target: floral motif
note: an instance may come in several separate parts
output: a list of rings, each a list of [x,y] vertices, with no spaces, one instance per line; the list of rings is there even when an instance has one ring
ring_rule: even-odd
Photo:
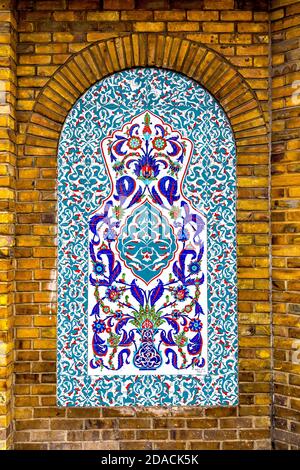
[[[180,285],[174,289],[172,289],[172,293],[174,297],[177,301],[181,302],[185,301],[188,297],[189,296],[189,292],[188,288],[182,285]]]
[[[146,111],[102,141],[101,146],[112,185],[112,194],[102,203],[102,207],[90,219],[90,317],[104,320],[106,327],[101,331],[95,330],[93,322],[89,363],[91,374],[113,374],[135,368],[137,373],[198,373],[206,371],[206,329],[202,334],[203,325],[199,318],[207,313],[206,299],[201,297],[206,288],[206,277],[203,270],[200,277],[201,265],[206,248],[205,227],[205,217],[190,206],[180,192],[181,180],[191,155],[192,144],[153,113]],[[168,311],[177,304],[181,306],[179,321]],[[177,208],[171,220],[167,218],[175,203]],[[99,260],[106,269],[98,273]],[[176,164],[178,168],[175,178],[173,169]],[[108,348],[112,343],[112,333],[114,347],[112,351]],[[123,210],[114,211],[115,205]],[[117,302],[118,314],[114,306]],[[137,186],[135,178],[140,181]]]
[[[189,405],[202,406],[233,405],[237,403],[237,338],[236,315],[235,218],[235,150],[232,132],[226,116],[215,100],[198,84],[174,72],[149,68],[128,70],[111,76],[94,85],[74,106],[65,123],[59,146],[59,160],[58,205],[59,209],[58,376],[58,402],[60,406]],[[192,297],[169,308],[169,318],[180,323],[183,315],[188,315],[189,321],[173,338],[182,365],[186,364],[186,350],[190,335],[197,336],[199,332],[208,347],[208,373],[204,375],[164,375],[153,369],[150,375],[137,373],[128,367],[123,376],[121,370],[109,375],[101,371],[102,353],[111,356],[106,364],[113,372],[120,347],[120,335],[114,329],[117,322],[122,322],[129,309],[140,303],[127,297],[129,287],[122,283],[123,272],[120,276],[120,299],[114,303],[104,297],[100,321],[109,316],[114,324],[99,327],[103,332],[93,332],[92,325],[97,319],[97,315],[87,317],[87,285],[88,235],[86,223],[91,214],[112,194],[111,180],[103,165],[103,154],[98,144],[132,118],[149,109],[184,136],[188,136],[195,146],[186,174],[182,179],[183,161],[168,161],[167,177],[182,180],[182,185],[174,195],[182,194],[194,208],[206,213],[208,224],[207,270],[208,317],[200,313],[203,326],[202,331],[191,331],[190,325],[195,307],[192,303],[198,283],[201,291],[202,272],[206,272],[203,257],[199,273],[192,274],[191,266],[195,260],[186,258],[184,274],[195,279],[195,286],[188,286]],[[168,198],[163,198],[180,249],[182,243],[188,250],[195,230],[174,225],[183,217],[189,218],[179,201],[174,201],[172,189],[169,203]],[[109,216],[121,225],[108,228],[97,248],[108,249],[110,244],[115,244],[126,213],[125,199],[121,188],[129,189],[128,180],[124,180]],[[127,148],[130,153],[142,153],[143,142],[152,140],[153,152],[166,154],[170,144],[164,147],[160,141],[154,141],[155,137],[169,138],[152,135],[151,123],[142,132],[134,135],[134,139]],[[158,183],[159,175],[153,161],[144,161],[134,176],[135,192],[141,184],[152,187]],[[144,332],[139,345],[147,344],[159,328],[155,315],[144,304],[139,310]],[[88,330],[94,333],[93,348],[100,353],[96,370],[103,375],[87,375]],[[108,257],[103,253],[103,258],[95,261],[106,265],[103,275],[91,267],[92,278],[110,277]],[[127,176],[128,169],[120,154],[112,165],[116,165],[118,177]],[[119,267],[115,258],[111,264],[115,275]],[[173,366],[173,353],[168,353],[169,366]],[[180,274],[181,267],[176,254],[174,261]],[[199,357],[194,357],[193,367],[198,368]],[[99,286],[103,295],[110,286]],[[169,290],[169,300],[176,302],[173,294]],[[128,358],[125,352],[122,357],[125,365]],[[149,203],[162,208],[150,198]],[[122,100],[117,92],[122,88]],[[137,280],[138,287],[142,288],[141,280]],[[163,295],[158,302],[165,303]]]
[[[106,327],[105,322],[101,320],[95,320],[93,323],[92,328],[95,333],[101,333],[105,331]]]

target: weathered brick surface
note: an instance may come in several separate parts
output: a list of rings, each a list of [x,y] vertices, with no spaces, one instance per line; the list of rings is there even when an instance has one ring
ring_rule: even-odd
[[[104,10],[99,10],[93,1],[73,2],[37,2],[34,9],[29,1],[19,1],[20,65],[24,65],[19,81],[20,91],[25,93],[19,101],[18,109],[24,113],[30,112],[35,100],[36,93],[44,85],[55,69],[75,53],[95,41],[118,37],[123,34],[133,32],[166,32],[177,37],[183,37],[209,46],[222,55],[235,66],[253,90],[260,101],[265,113],[267,112],[268,90],[268,15],[252,10],[234,10],[234,0],[208,1],[185,1],[183,6],[182,2],[166,1],[136,1],[135,6],[133,1],[112,0],[104,2]],[[30,96],[25,89],[30,87],[29,82],[36,92]],[[26,70],[24,66],[33,66]]]
[[[13,444],[12,401],[13,361],[13,300],[14,262],[13,257],[15,216],[14,218],[15,194],[16,150],[16,118],[15,113],[16,91],[16,19],[14,13],[10,8],[9,2],[3,2],[0,11],[1,30],[0,35],[0,76],[1,80],[0,101],[0,449],[11,448]]]
[[[222,0],[215,1],[139,0],[104,0],[100,9],[98,0],[57,0],[53,2],[18,0],[18,57],[17,72],[18,170],[16,204],[15,343],[15,384],[14,389],[15,449],[261,449],[270,447],[271,385],[271,320],[269,270],[270,227],[269,222],[269,17],[266,2]],[[236,137],[238,156],[238,255],[240,364],[240,406],[235,408],[191,409],[141,409],[137,408],[61,409],[56,407],[55,387],[56,357],[56,150],[61,127],[68,112],[77,99],[92,83],[113,72],[128,67],[147,65],[171,68],[198,80],[219,100],[229,117]],[[291,101],[293,81],[297,79],[299,2],[273,0],[273,13],[273,165],[274,289],[275,379],[275,438],[278,448],[297,448],[299,428],[299,371],[292,358],[297,332],[297,292],[299,288],[297,206],[300,176],[297,164],[299,116]],[[1,187],[3,217],[0,221],[4,237],[13,233],[14,141],[4,132],[0,140],[5,158]],[[4,256],[1,283],[3,302],[1,306],[5,344],[12,345],[11,326],[6,317],[12,317],[13,267],[9,259]],[[9,68],[16,58],[7,47],[8,38],[0,32],[1,78],[11,84],[7,95],[9,126],[14,130],[15,79]],[[4,391],[5,406],[0,405],[1,422],[9,428],[9,392]],[[5,348],[4,381],[10,384],[12,353]],[[7,22],[6,12],[0,9],[0,21]]]
[[[272,27],[273,85],[272,89],[273,119],[272,146],[272,195],[273,273],[273,323],[274,345],[274,428],[273,435],[276,449],[300,449],[300,430],[299,426],[300,412],[300,321],[299,317],[300,287],[299,277],[300,257],[299,235],[300,231],[300,165],[300,74],[299,69],[300,47],[299,39],[300,31],[300,1],[273,1],[273,8],[271,13]]]

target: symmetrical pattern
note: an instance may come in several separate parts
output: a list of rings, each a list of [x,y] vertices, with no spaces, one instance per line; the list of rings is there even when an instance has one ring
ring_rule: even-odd
[[[223,111],[209,93],[196,83],[176,73],[148,68],[120,72],[94,85],[74,106],[65,123],[59,145],[59,265],[58,382],[58,403],[65,406],[128,405],[224,405],[237,403],[236,251],[235,244],[235,150],[231,128]]]
[[[103,140],[101,148],[112,188],[109,198],[104,200],[101,207],[89,220],[90,233],[89,318],[90,374],[197,374],[206,372],[207,320],[206,293],[206,244],[205,217],[192,208],[181,192],[182,180],[192,155],[192,144],[150,111],[146,111]]]

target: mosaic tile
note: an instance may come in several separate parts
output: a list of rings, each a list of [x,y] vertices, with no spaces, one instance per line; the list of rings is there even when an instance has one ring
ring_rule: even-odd
[[[234,137],[226,115],[215,99],[197,83],[177,73],[151,68],[138,68],[117,73],[95,84],[77,102],[68,115],[60,139],[58,155],[59,268],[58,289],[58,405],[63,406],[162,406],[185,405],[208,406],[237,404],[237,348],[235,206],[236,188]]]

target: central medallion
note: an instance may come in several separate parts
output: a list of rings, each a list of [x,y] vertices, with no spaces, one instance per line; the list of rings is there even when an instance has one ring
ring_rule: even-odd
[[[175,236],[171,227],[167,219],[162,214],[158,208],[154,207],[148,200],[138,207],[137,207],[127,219],[122,229],[118,239],[117,247],[120,257],[128,268],[139,278],[148,284],[155,278],[161,274],[162,270],[166,268],[172,259],[177,248]]]

